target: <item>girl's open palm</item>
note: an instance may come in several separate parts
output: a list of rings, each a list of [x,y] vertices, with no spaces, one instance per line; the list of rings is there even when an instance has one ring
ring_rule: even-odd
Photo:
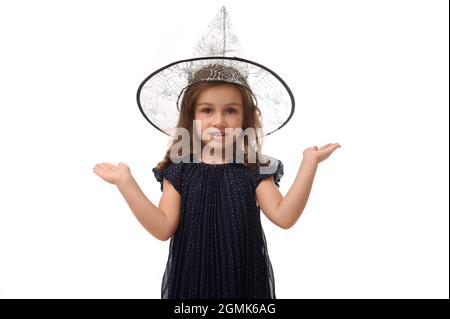
[[[131,174],[130,169],[128,165],[124,163],[118,163],[117,167],[115,164],[107,163],[100,163],[95,165],[93,171],[104,180],[112,184],[117,184],[119,181],[124,179]]]
[[[331,143],[324,145],[319,148],[316,146],[305,149],[303,153],[304,158],[307,158],[319,163],[323,161],[329,157],[336,149],[342,147],[337,143]]]

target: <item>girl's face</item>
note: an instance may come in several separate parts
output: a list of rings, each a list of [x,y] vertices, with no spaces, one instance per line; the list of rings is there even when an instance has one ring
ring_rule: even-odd
[[[242,128],[244,115],[243,112],[243,103],[240,91],[230,85],[220,85],[205,90],[198,96],[195,107],[195,114],[194,119],[200,121],[200,125],[197,128],[196,132],[201,137],[202,143],[210,145],[214,147],[227,147],[230,142],[235,140],[235,138],[231,139],[224,136],[225,132],[225,128]]]

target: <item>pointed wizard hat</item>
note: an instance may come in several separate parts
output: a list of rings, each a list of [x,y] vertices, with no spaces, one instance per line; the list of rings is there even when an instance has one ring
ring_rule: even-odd
[[[137,92],[137,103],[142,114],[149,123],[162,132],[168,135],[174,135],[179,116],[182,98],[185,90],[194,84],[203,81],[218,81],[238,84],[249,90],[253,98],[255,105],[260,109],[264,135],[268,135],[282,128],[290,119],[294,113],[295,105],[294,97],[290,89],[280,76],[268,68],[258,63],[243,58],[244,54],[237,37],[232,31],[229,16],[225,7],[222,7],[194,48],[192,58],[177,61],[167,65],[155,71],[146,78],[140,85]]]

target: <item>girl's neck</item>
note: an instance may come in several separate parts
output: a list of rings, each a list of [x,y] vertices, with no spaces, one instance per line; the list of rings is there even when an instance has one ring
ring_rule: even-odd
[[[210,155],[204,155],[202,154],[201,158],[200,156],[200,161],[207,164],[224,164],[226,163],[225,159],[225,155],[220,156],[222,154],[219,154],[219,156]]]
[[[231,158],[227,158],[225,149],[222,149],[222,151],[212,152],[212,156],[209,152],[204,152],[203,146],[202,149],[195,152],[194,156],[201,162],[205,163],[206,164],[225,164],[231,161],[233,161],[234,155],[231,155]]]

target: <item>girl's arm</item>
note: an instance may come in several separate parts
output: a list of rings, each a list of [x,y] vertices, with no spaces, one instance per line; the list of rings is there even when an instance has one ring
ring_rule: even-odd
[[[145,229],[158,239],[163,240],[169,239],[176,230],[178,225],[180,208],[180,195],[169,181],[165,179],[163,181],[163,193],[159,203],[159,207],[157,207],[146,197],[133,177],[128,166],[122,162],[117,165],[107,163],[99,163],[94,168],[94,173],[106,181],[117,186],[118,189],[121,193],[135,216]]]
[[[169,239],[177,229],[179,219],[180,203],[180,196],[171,183],[165,179],[163,181],[163,192],[158,208],[145,196],[137,183],[131,174],[130,174],[128,178],[120,181],[117,185],[118,189],[121,193],[135,216],[144,228],[155,237],[160,240],[165,241]]]
[[[319,149],[315,147],[308,148],[303,152],[304,156],[298,172],[293,184],[284,198],[274,183],[273,177],[262,180],[256,189],[256,199],[261,209],[272,222],[282,228],[287,229],[294,225],[301,215],[307,203],[311,190],[313,182],[317,169],[319,163],[327,158],[335,150],[341,146],[337,144],[328,144],[323,146]]]

